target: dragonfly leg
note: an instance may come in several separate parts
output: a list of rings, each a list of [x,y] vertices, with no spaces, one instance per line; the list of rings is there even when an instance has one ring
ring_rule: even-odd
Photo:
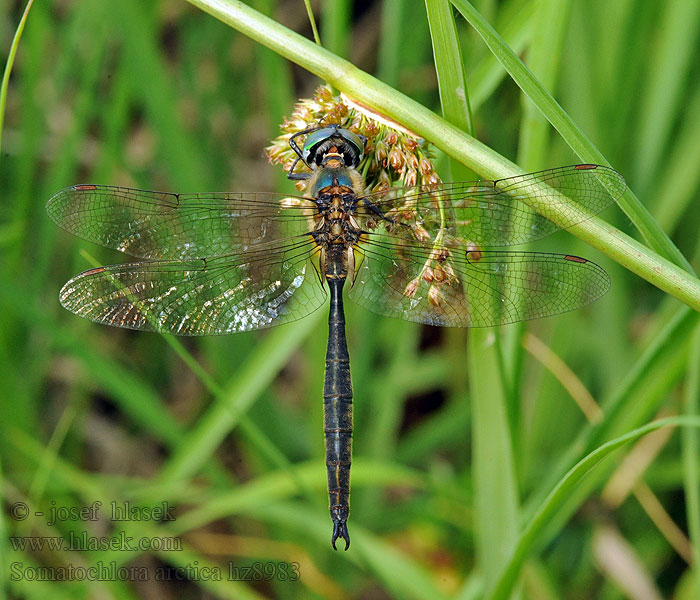
[[[371,202],[366,199],[368,198],[361,198],[363,205],[383,220],[387,221],[393,224],[397,223],[395,220],[388,217],[381,211],[381,209]]]
[[[411,227],[407,223],[399,222],[392,218],[386,216],[381,209],[371,202],[365,198],[361,199],[366,208],[367,208],[381,219],[390,223],[394,225],[400,225],[409,228]]]
[[[293,180],[306,180],[311,178],[311,173],[294,173],[293,171],[297,164],[301,160],[298,156],[294,161],[289,170],[287,175],[288,179]]]
[[[304,130],[298,132],[291,136],[289,140],[289,144],[292,149],[305,164],[310,168],[311,167],[306,161],[301,150],[296,142],[296,138],[303,135],[311,133],[320,129],[322,127],[319,125],[315,125]]]

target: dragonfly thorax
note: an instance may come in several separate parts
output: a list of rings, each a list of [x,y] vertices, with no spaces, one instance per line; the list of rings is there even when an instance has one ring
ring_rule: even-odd
[[[338,169],[335,177],[331,176],[331,183],[319,189],[316,198],[318,212],[316,226],[312,236],[320,250],[320,269],[322,277],[344,278],[349,275],[350,280],[354,280],[354,249],[363,235],[356,218],[358,197],[352,185],[353,181],[347,173],[355,171],[346,169]],[[327,175],[325,168],[321,173]],[[344,186],[340,181],[346,181]]]
[[[358,241],[361,231],[355,217],[357,210],[357,196],[352,187],[338,184],[338,180],[334,180],[332,184],[321,189],[317,195],[316,202],[318,211],[316,228],[313,234],[315,241],[322,246],[333,244],[353,245]]]
[[[318,198],[322,192],[329,193],[329,188],[347,188],[356,195],[362,195],[364,188],[364,183],[362,177],[355,169],[346,167],[333,160],[329,165],[323,168],[316,170],[309,181],[308,190],[313,197]]]

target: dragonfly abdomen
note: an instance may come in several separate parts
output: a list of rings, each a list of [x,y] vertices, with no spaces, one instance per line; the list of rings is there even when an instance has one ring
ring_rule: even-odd
[[[324,428],[330,511],[334,525],[332,543],[335,549],[335,542],[339,537],[345,539],[347,551],[350,542],[346,522],[349,515],[350,469],[351,464],[353,419],[352,412],[352,390],[349,359],[345,330],[345,320],[342,297],[342,293],[345,277],[329,275],[327,279],[330,291],[329,335],[327,351],[324,390]]]

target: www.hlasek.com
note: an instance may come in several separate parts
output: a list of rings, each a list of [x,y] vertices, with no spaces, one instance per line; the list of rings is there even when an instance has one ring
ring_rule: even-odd
[[[10,536],[9,539],[11,548],[16,551],[29,551],[33,552],[50,551],[182,551],[182,541],[179,537],[161,536],[154,536],[135,538],[122,531],[112,536],[97,536],[89,535],[85,532],[76,533],[71,531],[65,536]]]

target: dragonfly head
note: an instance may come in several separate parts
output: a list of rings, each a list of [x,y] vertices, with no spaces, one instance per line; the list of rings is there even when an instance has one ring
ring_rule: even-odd
[[[357,168],[363,156],[366,139],[346,129],[334,125],[315,130],[306,137],[302,151],[302,160],[312,169],[319,166],[325,166],[330,160],[339,160],[342,166]]]

